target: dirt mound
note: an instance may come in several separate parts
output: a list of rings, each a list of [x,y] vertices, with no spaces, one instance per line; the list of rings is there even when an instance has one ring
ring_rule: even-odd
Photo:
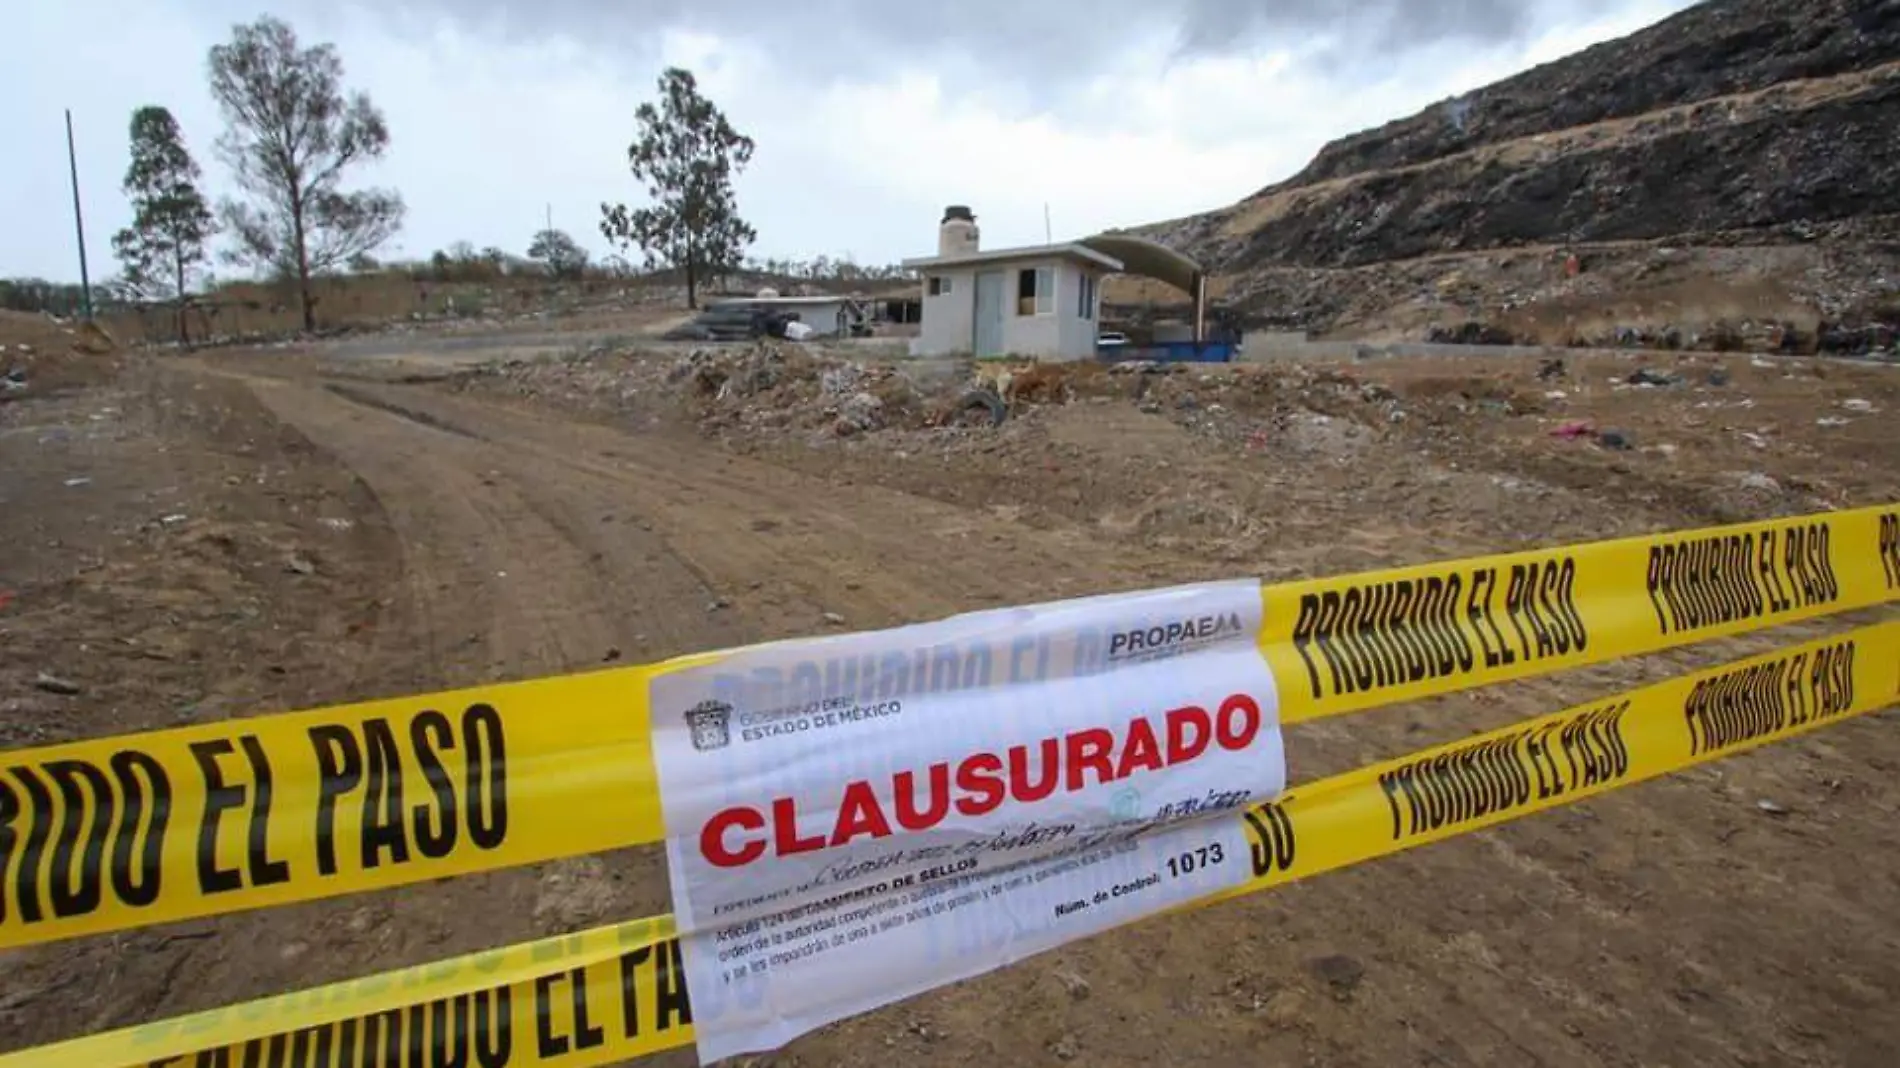
[[[118,369],[112,358],[118,351],[117,341],[107,329],[92,321],[71,322],[47,315],[0,310],[0,401],[99,382]]]
[[[1189,253],[1220,279],[1218,303],[1256,325],[1419,338],[1468,323],[1551,344],[1766,350],[1765,335],[1800,336],[1789,351],[1892,352],[1894,321],[1882,315],[1897,264],[1890,188],[1900,172],[1900,145],[1888,133],[1900,112],[1900,9],[1877,0],[1713,0],[1654,25],[1326,145],[1302,172],[1222,209],[1139,228],[1135,231]],[[1656,260],[1684,260],[1674,280],[1651,276]]]
[[[884,430],[963,426],[984,427],[1039,405],[1066,402],[1079,395],[1074,382],[1094,375],[1061,367],[881,363],[819,346],[762,339],[753,343],[698,347],[681,354],[641,350],[596,349],[551,359],[513,360],[484,366],[465,378],[463,389],[499,390],[525,398],[545,398],[618,418],[643,418],[656,423],[691,422],[705,432],[794,431],[834,437],[850,437]]]

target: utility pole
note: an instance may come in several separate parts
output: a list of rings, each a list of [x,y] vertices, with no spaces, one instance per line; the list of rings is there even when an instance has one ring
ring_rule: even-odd
[[[545,230],[551,231],[553,229],[552,224],[551,201],[545,205]]]
[[[77,175],[73,129],[70,109],[65,110],[66,133],[68,144],[69,162],[82,289],[82,308],[85,319],[90,320],[93,315],[80,193]]]
[[[1053,244],[1050,210],[1048,202],[1045,202],[1045,244]]]

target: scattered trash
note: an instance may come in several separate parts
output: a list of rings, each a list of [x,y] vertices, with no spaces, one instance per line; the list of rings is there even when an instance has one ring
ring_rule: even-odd
[[[1761,799],[1756,802],[1757,809],[1768,816],[1780,817],[1790,814],[1791,810],[1770,799]]]
[[[838,416],[833,428],[840,437],[878,429],[883,423],[883,401],[869,392],[860,391],[849,396],[839,405]]]
[[[1850,420],[1844,418],[1832,416],[1818,418],[1816,421],[1816,426],[1831,428],[1845,426],[1849,424]]]
[[[603,662],[615,662],[621,659],[622,655],[622,651],[617,647],[609,647],[603,655]]]
[[[1085,1000],[1091,996],[1092,988],[1088,981],[1080,975],[1072,971],[1064,969],[1056,969],[1054,973],[1056,977],[1064,986],[1071,997],[1076,1000]]]
[[[846,622],[845,617],[838,613],[834,612],[824,612],[821,618],[826,624],[836,626],[843,626]]]
[[[1760,472],[1747,472],[1740,475],[1739,484],[1744,488],[1775,493],[1779,493],[1782,488],[1779,482],[1770,476]]]
[[[814,333],[813,328],[808,324],[798,321],[794,321],[784,324],[784,336],[786,340],[800,342],[808,340]]]
[[[36,689],[51,694],[65,696],[76,696],[82,692],[79,685],[46,672],[38,672],[34,685]]]
[[[1639,368],[1627,377],[1628,384],[1637,386],[1666,387],[1678,385],[1682,382],[1681,376],[1656,371],[1649,368]]]
[[[173,525],[184,522],[190,517],[183,513],[173,513],[160,517],[160,523],[166,525]]]
[[[1597,441],[1600,446],[1613,450],[1626,451],[1634,447],[1634,437],[1630,432],[1616,429],[1607,429],[1598,433]]]
[[[1859,413],[1873,413],[1875,408],[1872,402],[1858,398],[1854,398],[1841,401],[1840,407],[1846,410]]]
[[[17,368],[10,368],[0,379],[0,389],[9,392],[23,391],[28,387],[25,370]]]
[[[1545,399],[1550,400],[1563,400],[1568,398],[1568,392],[1561,390],[1551,390],[1544,394]]]
[[[849,364],[825,369],[819,374],[821,392],[828,396],[844,395],[858,391],[865,376],[861,367]]]
[[[4,611],[16,599],[17,595],[16,591],[8,590],[0,590],[0,611]]]
[[[1744,440],[1757,449],[1765,449],[1768,445],[1768,441],[1761,435],[1755,432],[1749,431],[1742,431],[1740,433]]]
[[[1539,380],[1548,381],[1566,376],[1566,367],[1564,359],[1560,357],[1556,357],[1543,360],[1537,373]]]
[[[1589,422],[1583,421],[1573,421],[1564,423],[1550,431],[1550,436],[1565,440],[1572,440],[1595,436],[1595,430]]]
[[[92,480],[90,477],[72,477],[64,480],[64,485],[68,488],[74,488],[83,487],[91,484]]]
[[[306,557],[298,554],[292,554],[287,558],[284,569],[288,572],[303,575],[310,575],[315,573],[316,569],[315,564]]]
[[[1716,368],[1709,372],[1706,378],[1707,385],[1714,387],[1723,387],[1729,385],[1732,379],[1730,372],[1725,368]]]
[[[719,611],[730,607],[730,601],[724,598],[715,598],[707,604],[706,611],[710,613]]]
[[[341,532],[351,530],[355,525],[352,519],[327,517],[317,520],[320,524],[330,529]]]

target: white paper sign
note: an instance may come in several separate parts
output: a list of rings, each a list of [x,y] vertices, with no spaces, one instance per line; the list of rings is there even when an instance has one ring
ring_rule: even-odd
[[[713,665],[668,673],[653,682],[652,710],[676,921],[683,932],[703,1057],[773,1047],[787,1036],[907,993],[976,972],[1172,903],[1206,873],[1241,871],[1238,836],[1164,891],[1159,881],[1122,895],[1088,874],[1111,839],[1151,832],[1156,842],[1112,854],[1151,877],[1172,851],[1201,849],[1216,824],[1155,830],[1278,794],[1285,780],[1274,683],[1255,644],[1261,610],[1258,584],[1237,582],[972,614],[912,628],[744,649]],[[965,923],[1011,933],[955,966],[919,972],[887,955],[918,940],[947,939],[944,917],[961,912]],[[850,926],[868,908],[883,925],[902,901],[906,922],[827,949],[797,958],[769,939],[803,934],[795,917]],[[770,1023],[747,1012],[700,1013],[700,990],[742,965],[765,986],[750,985]],[[1059,913],[1051,895],[1081,894],[1088,907]],[[1025,866],[1051,857],[1067,873],[1045,876]],[[828,987],[804,989],[822,958]],[[798,975],[793,987],[772,979],[774,973]]]
[[[977,878],[948,879],[816,906],[683,936],[682,947],[701,1064],[745,1053],[771,1051],[823,1025],[1022,960],[1026,957],[1242,883],[1250,875],[1249,842],[1232,812],[1163,828],[1135,828],[1146,833],[1057,857],[1040,859]]]

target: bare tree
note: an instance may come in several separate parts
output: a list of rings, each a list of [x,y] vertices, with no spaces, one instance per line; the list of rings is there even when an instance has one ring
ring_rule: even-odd
[[[653,200],[649,206],[630,211],[625,205],[602,204],[601,233],[621,248],[638,245],[649,263],[684,269],[689,307],[695,307],[699,279],[735,270],[746,248],[757,234],[738,214],[731,179],[750,161],[755,142],[738,133],[716,106],[699,93],[694,75],[681,68],[667,68],[660,78],[661,103],[642,103],[636,111],[637,138],[628,148],[629,167]]]
[[[390,139],[383,115],[363,93],[343,94],[341,60],[332,44],[301,48],[291,27],[268,14],[249,25],[235,26],[231,41],[209,50],[210,87],[228,125],[216,147],[249,202],[226,200],[219,207],[238,244],[234,259],[263,267],[296,281],[305,330],[316,329],[310,277],[337,268],[383,244],[399,230],[405,206],[395,191],[375,189],[345,192],[339,182],[349,166],[381,157]]]
[[[130,123],[130,162],[122,184],[134,210],[132,225],[115,233],[112,244],[122,266],[124,291],[137,299],[168,299],[174,301],[178,342],[189,342],[185,306],[192,282],[206,258],[206,244],[217,227],[196,182],[201,172],[184,144],[180,129],[168,108],[147,105],[134,111]]]

